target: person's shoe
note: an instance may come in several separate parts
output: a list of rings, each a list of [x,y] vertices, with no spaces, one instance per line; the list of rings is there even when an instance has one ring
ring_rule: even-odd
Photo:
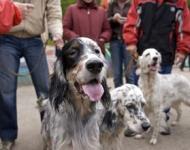
[[[11,150],[14,145],[15,142],[13,141],[1,141],[2,145],[2,148],[0,150]]]
[[[0,138],[0,150],[3,148],[2,142]]]
[[[164,127],[166,128],[162,128],[162,130],[160,132],[161,135],[170,135],[171,133],[171,131],[169,127]]]

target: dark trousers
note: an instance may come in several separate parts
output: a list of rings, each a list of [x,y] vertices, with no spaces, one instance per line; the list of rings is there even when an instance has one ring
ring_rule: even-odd
[[[48,69],[47,60],[45,54],[43,50],[43,45],[42,41],[40,37],[26,38],[19,38],[12,36],[6,35],[4,36],[0,36],[0,138],[3,140],[15,140],[17,137],[18,128],[17,125],[17,116],[16,99],[17,81],[17,77],[12,72],[18,73],[20,62],[20,57],[24,57],[30,71],[32,70],[31,76],[35,89],[38,98],[41,96],[48,97],[49,84],[48,81]]]
[[[133,73],[134,67],[133,62],[131,65],[130,62],[132,58],[128,51],[127,52],[125,44],[121,41],[123,40],[112,40],[110,43],[111,56],[112,60],[113,72],[114,83],[115,87],[119,87],[119,86],[123,85],[123,74],[125,69],[125,75],[126,83],[134,84],[134,77]]]

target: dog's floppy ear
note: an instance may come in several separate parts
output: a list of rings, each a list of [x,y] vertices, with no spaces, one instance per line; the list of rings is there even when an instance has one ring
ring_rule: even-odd
[[[59,56],[56,61],[54,67],[54,72],[51,77],[50,80],[50,89],[49,93],[50,101],[52,105],[55,109],[56,110],[58,110],[59,106],[59,104],[63,102],[64,100],[65,95],[68,89],[68,85],[65,75],[65,66],[61,56]]]
[[[141,61],[142,57],[141,59],[142,56],[139,56],[136,63],[136,68],[137,66],[136,70],[136,74],[139,75],[140,75],[141,71],[140,66]]]
[[[102,85],[104,89],[104,93],[101,99],[102,105],[103,103],[104,108],[109,109],[112,105],[112,103],[110,94],[109,89],[107,85],[106,79],[104,78],[102,82]]]

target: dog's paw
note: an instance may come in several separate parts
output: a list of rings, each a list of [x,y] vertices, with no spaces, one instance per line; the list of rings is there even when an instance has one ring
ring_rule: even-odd
[[[174,121],[170,124],[173,126],[179,125],[178,124],[178,122],[176,121]]]
[[[157,142],[157,138],[151,138],[150,142],[149,143],[153,145],[155,145]]]
[[[137,139],[142,139],[144,136],[141,134],[137,134],[137,136],[136,134],[134,138]]]

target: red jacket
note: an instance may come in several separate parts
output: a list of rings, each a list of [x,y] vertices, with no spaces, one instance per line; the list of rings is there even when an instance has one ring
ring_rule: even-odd
[[[0,0],[0,34],[3,34],[8,32],[12,26],[19,24],[21,22],[22,18],[20,10],[17,8],[11,0]]]
[[[64,39],[69,40],[73,39],[73,38],[81,36],[86,37],[88,37],[94,40],[99,43],[99,39],[102,38],[106,41],[105,42],[109,41],[109,40],[111,36],[111,29],[108,21],[107,18],[105,10],[103,8],[99,7],[94,3],[93,3],[88,6],[85,5],[82,1],[83,0],[78,0],[76,4],[70,5],[65,13],[63,21],[64,37]]]
[[[129,11],[126,23],[124,25],[123,32],[123,36],[124,40],[127,45],[137,45],[138,51],[141,55],[144,49],[152,47],[158,49],[159,52],[161,52],[165,64],[172,64],[174,59],[176,50],[182,53],[190,52],[190,14],[186,0],[133,0],[132,4]]]

